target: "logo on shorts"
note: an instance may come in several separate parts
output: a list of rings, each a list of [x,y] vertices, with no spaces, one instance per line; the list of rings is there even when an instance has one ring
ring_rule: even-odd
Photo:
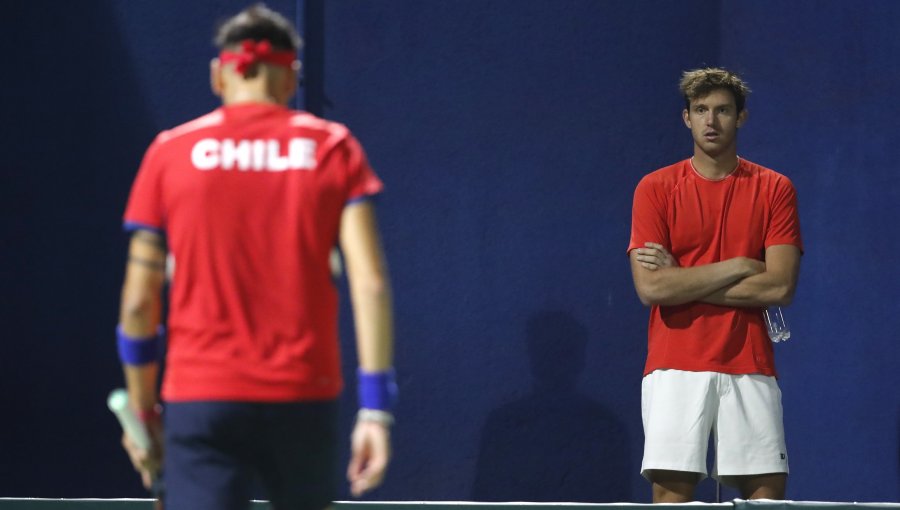
[[[786,455],[784,453],[780,453],[780,456],[781,460],[785,460],[786,459]]]

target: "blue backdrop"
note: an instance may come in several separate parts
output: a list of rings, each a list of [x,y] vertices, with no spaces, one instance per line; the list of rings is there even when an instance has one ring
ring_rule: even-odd
[[[900,501],[900,395],[897,282],[895,220],[900,213],[896,177],[900,38],[895,36],[900,4],[890,0],[800,1],[501,0],[337,2],[279,0],[268,5],[295,19],[308,40],[306,88],[295,103],[351,126],[387,186],[378,208],[395,289],[398,369],[402,395],[395,432],[395,459],[385,485],[371,499],[413,500],[649,501],[649,487],[638,474],[642,445],[639,398],[647,315],[634,294],[626,256],[632,192],[641,175],[690,155],[690,138],[680,119],[682,103],[675,86],[682,69],[719,64],[743,73],[753,90],[738,153],[790,176],[798,190],[806,249],[795,304],[786,310],[795,337],[777,347],[791,464],[788,498],[850,501]],[[3,210],[0,370],[0,497],[136,497],[144,494],[118,445],[118,425],[103,406],[106,393],[121,382],[112,338],[126,246],[119,222],[131,180],[146,146],[156,133],[216,107],[206,76],[214,22],[245,7],[240,1],[154,1],[98,0],[83,4],[14,0],[0,19],[7,42],[2,100]],[[346,373],[353,372],[352,325],[345,305],[342,322]],[[355,398],[352,382],[344,399],[344,433],[348,436]],[[713,501],[714,484],[704,482],[697,499]]]

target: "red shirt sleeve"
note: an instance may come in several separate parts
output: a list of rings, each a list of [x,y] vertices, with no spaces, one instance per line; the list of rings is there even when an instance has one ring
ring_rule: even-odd
[[[383,190],[383,184],[369,164],[362,146],[351,134],[345,138],[343,145],[347,163],[347,202],[352,202],[378,194]]]
[[[660,183],[651,174],[644,177],[637,186],[634,195],[632,213],[632,226],[628,252],[636,248],[643,247],[646,242],[653,242],[663,245],[667,249],[671,250],[668,226],[666,220],[666,193]]]
[[[124,225],[126,230],[148,229],[160,232],[165,231],[165,217],[163,204],[162,183],[162,166],[159,156],[159,137],[156,138],[146,152],[132,187],[127,206],[124,215]]]
[[[765,243],[766,248],[774,245],[787,244],[796,246],[803,252],[797,204],[797,195],[792,183],[787,177],[781,176],[775,183],[771,208],[771,214],[768,228],[766,232]]]

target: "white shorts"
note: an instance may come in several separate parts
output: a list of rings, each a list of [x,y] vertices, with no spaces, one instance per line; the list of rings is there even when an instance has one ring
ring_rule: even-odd
[[[714,434],[716,458],[712,476],[727,485],[735,485],[732,476],[774,473],[788,473],[788,462],[784,436],[781,394],[775,378],[758,374],[736,375],[711,372],[691,372],[676,370],[657,370],[644,377],[642,384],[642,414],[645,437],[644,453],[641,474],[649,479],[648,470],[658,469],[700,473],[700,479],[707,477],[706,462],[710,431]]]

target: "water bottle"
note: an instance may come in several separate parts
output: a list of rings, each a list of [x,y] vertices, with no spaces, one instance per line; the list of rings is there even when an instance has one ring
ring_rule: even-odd
[[[784,314],[781,308],[776,306],[763,309],[763,316],[767,329],[768,334],[772,342],[776,343],[790,339],[791,334],[790,329],[785,319]]]

